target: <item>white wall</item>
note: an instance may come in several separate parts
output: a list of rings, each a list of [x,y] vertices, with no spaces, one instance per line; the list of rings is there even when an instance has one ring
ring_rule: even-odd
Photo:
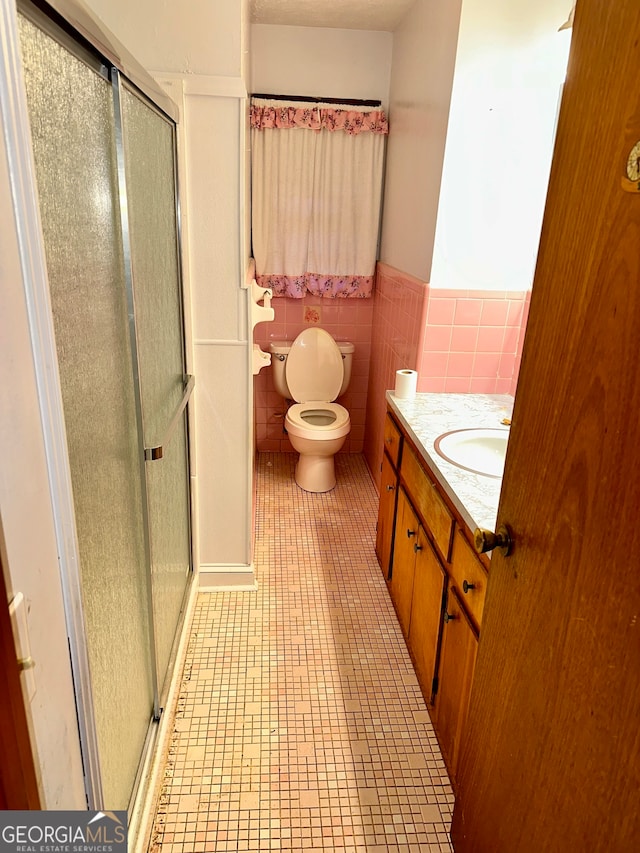
[[[381,260],[423,280],[428,280],[431,264],[438,198],[453,74],[460,6],[460,0],[417,0],[393,35],[393,58],[389,109],[390,131],[388,142],[381,250]]]
[[[251,25],[251,91],[262,93],[381,100],[384,108],[388,102],[392,46],[392,34],[383,32],[271,25]]]
[[[197,460],[200,569],[212,572],[230,571],[250,562],[250,473],[252,464],[251,415],[250,396],[252,384],[248,363],[246,292],[239,287],[244,279],[241,212],[243,180],[242,127],[245,120],[244,99],[233,96],[197,94],[198,80],[185,81],[185,141],[189,188],[187,200],[195,373],[198,390],[196,405],[196,452]]]
[[[164,85],[182,112],[179,130],[184,262],[190,334],[190,364],[196,376],[192,425],[196,560],[203,576],[209,572],[230,582],[251,583],[250,555],[252,460],[252,388],[248,337],[246,291],[242,289],[248,257],[246,149],[246,98],[250,34],[248,0],[194,0],[186,5],[166,0],[88,0],[89,4],[125,46]]]
[[[470,289],[528,290],[532,282],[546,195],[561,84],[565,75],[570,34],[557,31],[568,15],[572,0],[463,0],[462,13],[431,277],[431,287]]]
[[[244,42],[242,31],[243,15],[248,19],[248,0],[193,0],[183,3],[170,0],[85,0],[86,4],[93,10],[145,68],[150,71],[159,70],[176,73],[202,75],[241,76]]]

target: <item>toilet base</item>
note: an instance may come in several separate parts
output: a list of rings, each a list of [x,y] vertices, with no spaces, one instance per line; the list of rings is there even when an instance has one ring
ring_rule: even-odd
[[[336,484],[334,456],[317,456],[304,454],[299,457],[295,470],[295,481],[303,490],[314,493],[322,493],[332,490]]]

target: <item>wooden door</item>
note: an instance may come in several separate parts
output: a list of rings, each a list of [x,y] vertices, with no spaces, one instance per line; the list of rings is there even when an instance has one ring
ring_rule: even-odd
[[[393,534],[397,489],[397,475],[387,455],[383,453],[381,473],[380,496],[376,541],[376,553],[384,576],[388,581],[391,562]]]
[[[38,810],[40,806],[37,776],[31,747],[27,715],[16,656],[16,652],[9,612],[3,565],[0,559],[0,697],[0,762],[0,810]]]
[[[417,517],[404,490],[399,489],[397,515],[395,530],[393,564],[390,592],[404,636],[408,639],[415,568],[415,559],[416,553],[414,549],[420,527]]]
[[[452,835],[457,853],[583,853],[628,853],[640,844],[640,419],[640,195],[637,184],[623,187],[629,153],[640,138],[640,3],[636,0],[578,0],[569,66],[560,115],[531,308],[498,517],[513,528],[516,545],[511,556],[493,555],[468,720],[462,750]]]
[[[442,603],[446,575],[422,527],[420,527],[417,542],[419,549],[416,556],[408,645],[412,655],[418,679],[422,686],[426,702],[431,705],[432,697],[432,686],[435,674],[442,616]]]
[[[446,620],[443,628],[442,645],[440,660],[438,689],[435,699],[435,724],[441,749],[454,784],[457,778],[457,765],[462,734],[465,727],[478,644],[477,636],[462,606],[455,589],[450,587],[448,593],[446,612]]]

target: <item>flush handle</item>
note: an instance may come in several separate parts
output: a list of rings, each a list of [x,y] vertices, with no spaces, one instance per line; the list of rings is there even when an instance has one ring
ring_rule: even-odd
[[[509,556],[512,552],[514,543],[513,539],[513,535],[508,525],[502,524],[495,533],[489,530],[482,528],[476,528],[474,535],[474,542],[475,548],[478,553],[485,553],[497,548],[505,556]]]

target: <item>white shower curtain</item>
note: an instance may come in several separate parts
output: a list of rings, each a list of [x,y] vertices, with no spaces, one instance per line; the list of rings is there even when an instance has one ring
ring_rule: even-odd
[[[261,286],[270,287],[275,295],[299,298],[309,293],[326,297],[366,297],[371,295],[375,268],[381,199],[384,141],[388,128],[383,111],[373,108],[253,99],[251,113],[252,137],[252,234],[257,280]]]

